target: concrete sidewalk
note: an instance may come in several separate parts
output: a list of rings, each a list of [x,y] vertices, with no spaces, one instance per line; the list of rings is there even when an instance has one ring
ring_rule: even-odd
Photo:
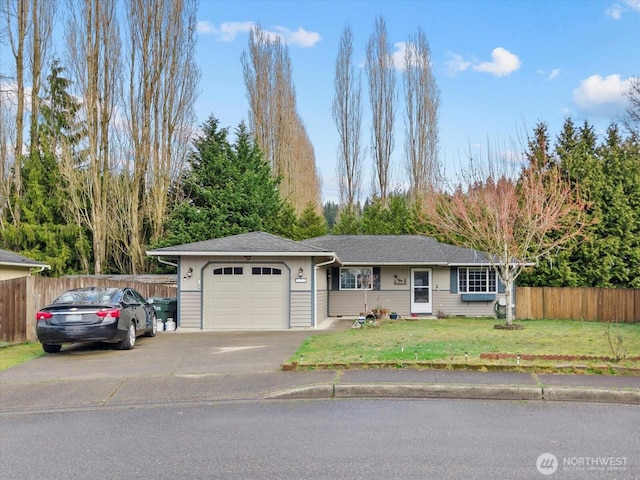
[[[221,401],[319,398],[462,398],[467,399],[569,401],[631,404],[640,406],[640,377],[623,376],[569,375],[541,375],[507,372],[427,371],[406,370],[338,370],[340,371],[249,372],[139,376],[112,376],[102,378],[3,383],[0,392],[0,414],[27,412],[46,412],[110,407],[121,408],[157,404],[203,403]]]

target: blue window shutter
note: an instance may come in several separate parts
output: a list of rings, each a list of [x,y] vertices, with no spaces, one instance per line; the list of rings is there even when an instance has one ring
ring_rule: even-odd
[[[381,271],[380,267],[373,267],[373,275],[374,279],[373,286],[373,290],[380,290],[381,279],[380,275],[380,271]]]
[[[451,268],[450,269],[450,292],[453,293],[458,293],[458,269],[454,267],[453,267]]]
[[[496,275],[497,279],[496,277],[497,283],[498,293],[505,293],[506,289],[504,284],[500,278],[500,277]]]

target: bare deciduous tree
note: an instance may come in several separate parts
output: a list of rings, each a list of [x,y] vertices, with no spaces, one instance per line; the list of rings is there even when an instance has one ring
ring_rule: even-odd
[[[57,4],[57,2],[48,0],[31,0],[31,21],[32,31],[30,36],[28,37],[31,48],[30,64],[31,76],[31,101],[30,124],[30,152],[32,156],[38,151],[38,142],[37,127],[40,114],[40,105],[41,89],[43,81],[43,71],[49,59],[49,49],[52,42],[52,36]]]
[[[0,90],[0,229],[4,229],[7,221],[5,213],[10,206],[9,199],[12,183],[10,174],[9,159],[9,153],[8,149],[10,132],[8,128],[10,124],[10,120],[6,103],[5,95]]]
[[[363,154],[361,145],[362,106],[360,74],[356,74],[356,67],[353,61],[353,35],[351,29],[346,27],[341,37],[338,55],[335,64],[335,72],[334,85],[335,91],[332,109],[333,116],[339,135],[339,143],[337,155],[337,171],[339,195],[342,204],[352,208],[359,200],[361,188]]]
[[[194,117],[193,107],[199,75],[195,60],[195,26],[196,2],[192,0],[153,2],[132,0],[127,5],[129,51],[128,55],[129,85],[123,105],[128,117],[130,152],[123,170],[130,180],[120,187],[128,186],[129,191],[121,198],[127,205],[121,209],[126,215],[126,223],[117,242],[128,247],[133,274],[144,268],[145,219],[148,222],[150,242],[154,243],[161,237],[168,201],[170,183],[182,168],[188,151]]]
[[[247,98],[249,102],[249,126],[256,141],[268,162],[274,169],[273,146],[274,139],[270,126],[275,125],[275,118],[271,103],[272,89],[272,47],[266,33],[259,27],[251,30],[249,36],[249,53],[243,52],[242,59],[244,81],[247,92]]]
[[[405,143],[406,166],[409,178],[410,192],[414,200],[422,197],[428,189],[434,186],[439,169],[438,159],[439,143],[438,115],[440,103],[440,94],[432,69],[430,48],[424,33],[420,29],[417,34],[409,40],[405,49],[403,77],[404,81],[406,109],[405,128],[406,132]]]
[[[115,0],[69,0],[70,13],[67,25],[67,58],[73,83],[77,88],[77,94],[82,100],[82,113],[86,128],[86,142],[82,164],[78,164],[75,155],[65,155],[66,162],[74,162],[61,168],[69,185],[71,206],[76,212],[76,218],[83,221],[92,233],[94,273],[102,274],[107,252],[107,231],[109,227],[109,208],[111,176],[117,162],[112,158],[113,120],[119,89],[121,69],[120,42]]]
[[[396,95],[396,75],[393,63],[392,53],[384,19],[380,17],[375,20],[374,31],[368,42],[366,52],[366,63],[365,67],[368,79],[369,93],[372,115],[372,151],[376,173],[376,186],[381,200],[385,205],[389,194],[390,172],[390,160],[394,145],[394,138],[393,134],[395,117]]]
[[[425,197],[426,220],[432,224],[442,236],[452,243],[486,253],[488,262],[505,285],[506,290],[507,310],[506,324],[511,325],[513,321],[512,300],[511,296],[517,277],[527,265],[534,264],[582,233],[585,222],[585,202],[581,199],[578,191],[562,177],[556,166],[542,173],[530,168],[524,169],[517,180],[510,176],[508,167],[490,159],[488,167],[484,168],[473,162],[469,168],[460,175],[460,185],[451,193],[436,190]]]
[[[280,191],[299,213],[310,203],[315,204],[320,212],[320,191],[313,147],[308,137],[305,126],[297,112],[295,89],[293,85],[291,63],[287,47],[280,37],[270,38],[261,28],[257,27],[251,31],[249,39],[249,53],[243,52],[242,59],[244,79],[250,106],[249,117],[250,128],[257,143],[276,176],[281,176]]]
[[[15,97],[16,101],[15,112],[15,137],[13,152],[13,174],[11,180],[13,192],[17,200],[21,200],[23,191],[22,178],[22,159],[24,140],[25,112],[25,81],[28,57],[25,52],[29,25],[29,0],[3,0],[2,13],[6,20],[8,42],[10,46],[15,66]],[[19,206],[15,206],[12,212],[12,220],[14,225],[19,225],[21,214]]]

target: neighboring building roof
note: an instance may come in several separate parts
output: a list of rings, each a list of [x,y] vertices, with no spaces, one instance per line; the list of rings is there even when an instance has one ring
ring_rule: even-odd
[[[480,252],[447,244],[440,243],[434,238],[417,235],[329,235],[303,240],[304,243],[334,251],[344,265],[398,265],[402,264],[413,265],[461,265],[488,264],[488,256]]]
[[[1,249],[0,250],[0,265],[10,266],[14,267],[33,268],[51,268],[48,264],[41,262]]]
[[[186,244],[179,245],[147,251],[147,255],[172,257],[185,256],[196,256],[222,254],[232,256],[238,255],[269,256],[275,255],[288,256],[334,256],[333,251],[280,237],[263,232],[254,232],[250,233]]]

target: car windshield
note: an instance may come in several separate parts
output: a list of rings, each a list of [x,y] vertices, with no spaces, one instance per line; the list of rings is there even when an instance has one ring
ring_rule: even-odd
[[[116,288],[110,288],[96,288],[72,290],[66,292],[59,296],[53,303],[78,304],[109,304],[113,303],[120,290]]]

